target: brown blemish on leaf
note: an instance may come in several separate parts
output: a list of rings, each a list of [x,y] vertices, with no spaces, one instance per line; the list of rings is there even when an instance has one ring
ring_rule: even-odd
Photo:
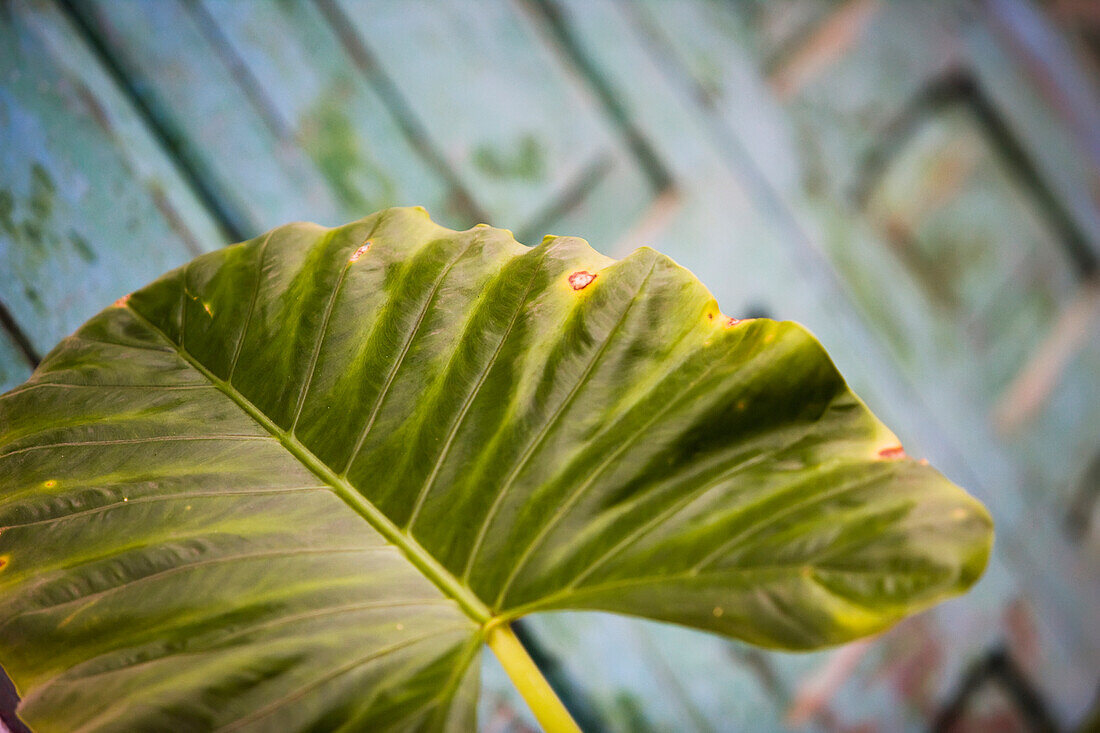
[[[897,445],[879,449],[878,454],[879,458],[886,460],[899,460],[907,458],[907,454],[901,445]]]
[[[118,307],[125,307],[130,297],[130,294],[127,294],[116,300],[113,304],[113,306]]]
[[[961,521],[969,518],[970,514],[966,509],[962,508],[955,508],[951,513],[951,518],[957,521]]]
[[[724,613],[724,609],[720,606],[716,606],[713,610],[713,614],[716,618],[721,617]]]
[[[44,488],[51,489],[57,486],[58,481],[50,479],[43,482]]]
[[[368,239],[358,248],[354,251],[348,260],[349,264],[357,262],[371,247],[373,243],[372,240]]]
[[[213,311],[209,303],[204,301],[202,305],[204,310],[209,317],[213,318]]]
[[[4,570],[7,566],[10,560],[10,555],[2,555],[0,558],[0,571]]]
[[[578,291],[584,289],[596,279],[597,274],[582,270],[571,274],[568,279],[569,284],[574,290]]]
[[[742,319],[738,319],[733,317],[727,317],[725,324],[726,328],[732,327],[740,323]]]

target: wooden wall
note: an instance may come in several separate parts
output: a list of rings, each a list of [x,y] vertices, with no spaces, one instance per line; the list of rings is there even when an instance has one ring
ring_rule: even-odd
[[[531,620],[524,630],[587,723],[610,730],[924,729],[998,725],[1005,730],[1067,728],[1095,705],[1100,668],[1100,528],[1095,527],[1100,480],[1100,15],[1089,2],[1002,0],[729,0],[285,0],[277,3],[210,0],[0,0],[0,390],[20,383],[40,356],[100,308],[195,255],[297,218],[333,225],[390,205],[424,204],[439,222],[460,229],[485,220],[533,244],[545,233],[581,235],[612,257],[651,244],[701,275],[728,312],[800,320],[817,333],[855,388],[905,441],[988,504],[997,522],[997,546],[989,572],[973,593],[903,624],[875,641],[811,655],[772,654],[682,630],[599,615],[555,615]],[[484,730],[521,730],[529,719],[490,660],[481,708]]]

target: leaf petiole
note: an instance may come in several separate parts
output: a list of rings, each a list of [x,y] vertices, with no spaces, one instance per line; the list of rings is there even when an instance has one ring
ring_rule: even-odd
[[[510,678],[529,706],[539,723],[547,733],[581,733],[580,729],[518,639],[507,622],[495,619],[485,626],[486,640]]]

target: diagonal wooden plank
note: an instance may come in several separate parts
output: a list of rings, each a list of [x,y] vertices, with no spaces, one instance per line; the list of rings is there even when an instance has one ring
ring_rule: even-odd
[[[199,203],[168,156],[156,144],[147,129],[71,25],[49,2],[10,3],[0,22],[0,257],[7,267],[0,285],[0,298],[36,350],[43,354],[95,311],[172,266],[225,241],[220,228]]]
[[[447,171],[436,168],[416,150],[383,98],[363,79],[315,3],[304,2],[246,3],[200,2],[189,7],[205,38],[231,68],[241,91],[254,100],[252,106],[272,118],[280,137],[291,140],[308,156],[333,194],[344,218],[357,218],[382,208],[397,205],[424,205],[444,221],[463,227],[475,223],[473,213],[465,208],[447,180]]]
[[[544,42],[528,17],[505,0],[473,4],[459,0],[428,4],[367,3],[354,0],[334,2],[333,22],[347,22],[355,33],[348,41],[359,46],[368,64],[364,69],[368,76],[381,76],[398,91],[409,113],[494,224],[527,233],[533,225],[548,225],[568,213],[570,197],[582,204],[590,191],[614,190],[602,200],[617,198],[617,205],[589,219],[594,224],[603,223],[599,232],[588,232],[597,245],[606,232],[624,232],[653,194],[644,175],[616,137],[591,94],[553,47]],[[605,175],[593,178],[590,172],[605,159],[610,163]]]
[[[283,10],[270,6],[211,7],[174,1],[159,3],[125,2],[79,3],[74,10],[111,56],[138,96],[178,146],[177,152],[217,196],[236,228],[246,237],[288,220],[301,219],[332,224],[361,216],[377,208],[414,199],[441,209],[447,193],[418,157],[410,152],[385,108],[354,82],[348,68],[342,81],[339,73],[347,64],[338,45],[312,8],[294,4]],[[256,26],[269,25],[268,39],[280,39],[278,48],[257,41]],[[286,100],[297,100],[304,108],[293,109]]]

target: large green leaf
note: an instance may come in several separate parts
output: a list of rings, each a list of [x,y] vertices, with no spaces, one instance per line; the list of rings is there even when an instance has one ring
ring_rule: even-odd
[[[40,730],[471,728],[485,625],[549,609],[601,609],[674,622],[780,648],[812,648],[866,635],[973,584],[988,558],[992,524],[982,506],[931,468],[904,456],[895,438],[848,389],[819,344],[797,324],[728,319],[693,275],[648,248],[615,263],[575,238],[548,238],[535,249],[517,244],[508,232],[483,226],[459,233],[434,225],[422,209],[392,209],[335,230],[297,223],[193,261],[96,316],[54,350],[26,384],[0,398],[0,659],[24,696],[20,713]]]

